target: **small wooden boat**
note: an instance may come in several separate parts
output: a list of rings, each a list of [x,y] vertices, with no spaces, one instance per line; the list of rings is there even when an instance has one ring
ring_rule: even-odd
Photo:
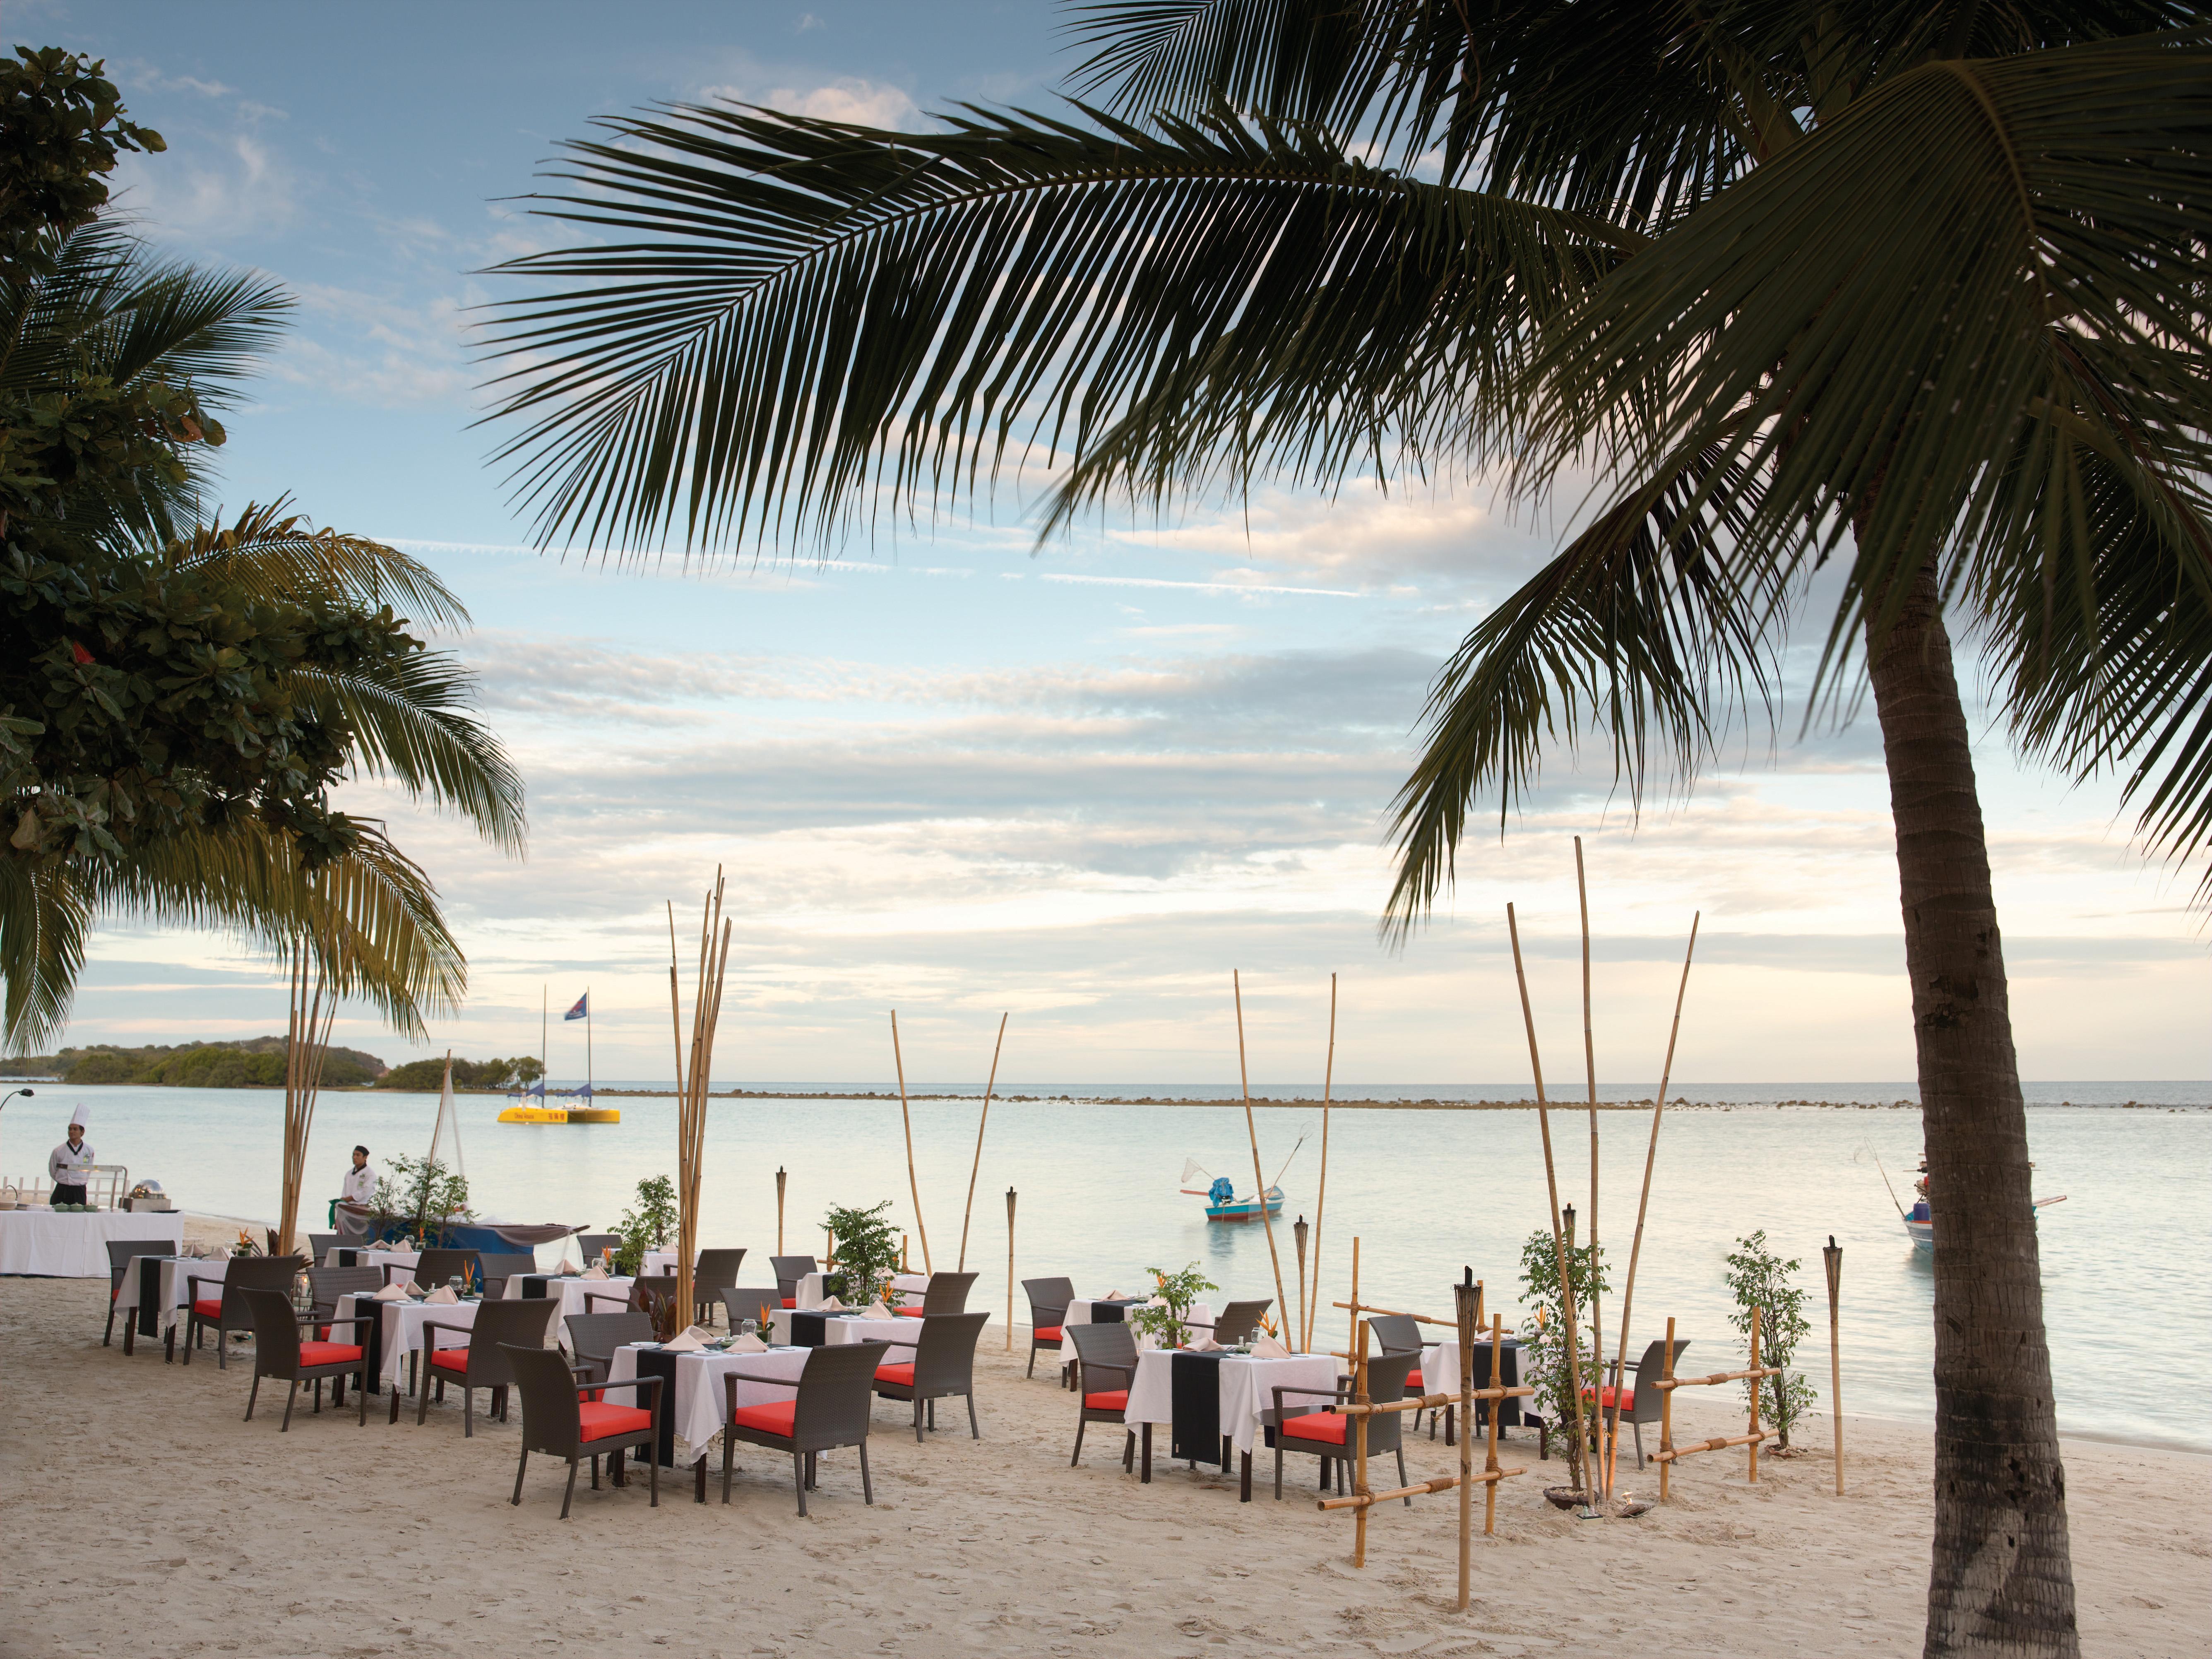
[[[1182,1189],[1188,1194],[1206,1198],[1206,1215],[1209,1220],[1241,1220],[1258,1218],[1261,1212],[1260,1202],[1254,1198],[1237,1199],[1232,1182],[1226,1177],[1216,1178],[1208,1189]],[[1266,1195],[1266,1212],[1270,1215],[1281,1212],[1285,1198],[1280,1186],[1270,1186]]]
[[[1909,1237],[1917,1249],[1932,1251],[1934,1248],[1932,1214],[1927,1192],[1926,1166],[1923,1161],[1915,1185],[1917,1201],[1909,1212],[1901,1212],[1901,1218]],[[2033,1208],[2036,1211],[2066,1200],[2066,1194],[2033,1200]]]

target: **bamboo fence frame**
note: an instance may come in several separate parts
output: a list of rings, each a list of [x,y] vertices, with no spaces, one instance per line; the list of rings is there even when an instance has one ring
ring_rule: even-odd
[[[1275,1304],[1281,1324],[1287,1333],[1291,1316],[1280,1267],[1279,1254],[1273,1231],[1267,1187],[1257,1145],[1255,1121],[1250,1099],[1241,1004],[1241,974],[1232,969],[1232,988],[1236,1009],[1241,1085],[1255,1175],[1255,1197],[1270,1254],[1277,1293]]]
[[[1608,1441],[1612,1456],[1617,1457],[1619,1419],[1634,1290],[1655,1166],[1660,1127],[1679,1036],[1680,1024],[1702,912],[1695,912],[1693,916],[1653,1117],[1621,1310],[1621,1338],[1616,1352],[1614,1392]],[[1607,1470],[1606,1491],[1611,1496],[1613,1470],[1609,1460]]]
[[[1567,1353],[1573,1427],[1570,1477],[1578,1471],[1586,1504],[1594,1499],[1594,1482],[1587,1460],[1576,1304],[1563,1237],[1556,1170],[1540,1060],[1518,935],[1515,908],[1510,902],[1505,906],[1513,957],[1534,1075],[1545,1163]]]
[[[920,1203],[909,1110],[903,1076],[902,1060],[895,1010],[890,1012],[890,1023],[905,1136],[907,1157],[916,1230],[921,1236],[925,1258],[925,1271],[933,1274],[927,1233]]]
[[[283,1145],[277,1254],[292,1249],[303,1192],[312,1121],[338,1000],[324,963],[301,937],[293,943],[289,975],[289,1018],[284,1079]]]
[[[1311,1303],[1306,1316],[1297,1351],[1311,1352],[1313,1323],[1317,1314],[1320,1297],[1322,1227],[1324,1216],[1333,1080],[1333,1066],[1337,1012],[1337,974],[1331,973],[1330,1017],[1325,1066],[1324,1095],[1319,1183],[1312,1242],[1313,1252]]]
[[[688,1074],[684,1064],[680,978],[674,951],[672,902],[670,906],[672,1016],[678,1045],[678,1310],[687,1324],[695,1308],[695,1267],[698,1246],[699,1196],[703,1171],[703,1138],[715,1035],[722,1002],[727,959],[733,924],[723,917],[725,879],[719,866],[714,883],[703,903],[692,1012]]]
[[[964,1270],[964,1257],[968,1242],[972,1208],[989,1107],[995,1084],[995,1073],[1001,1051],[1007,1014],[1003,1012],[979,1122],[975,1157],[963,1215],[963,1232],[956,1271]]]
[[[1781,1367],[1759,1365],[1760,1309],[1752,1309],[1748,1368],[1691,1378],[1675,1378],[1673,1374],[1675,1319],[1668,1319],[1662,1379],[1654,1385],[1662,1393],[1661,1449],[1649,1460],[1660,1464],[1660,1502],[1669,1501],[1671,1468],[1680,1458],[1741,1446],[1748,1448],[1747,1479],[1752,1485],[1758,1482],[1758,1445],[1775,1432],[1759,1426],[1759,1388],[1750,1389],[1747,1433],[1734,1437],[1717,1437],[1677,1448],[1672,1439],[1673,1392],[1681,1388],[1712,1386],[1747,1380],[1756,1382],[1782,1373]]]

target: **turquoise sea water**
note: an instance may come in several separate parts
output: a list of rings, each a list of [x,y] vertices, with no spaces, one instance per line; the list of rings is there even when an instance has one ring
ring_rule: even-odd
[[[1831,1233],[1844,1249],[1842,1315],[1846,1408],[1905,1419],[1932,1412],[1929,1261],[1906,1240],[1875,1161],[1906,1200],[1921,1143],[1917,1111],[1761,1103],[1802,1098],[1887,1103],[1911,1095],[1909,1085],[1694,1086],[1663,1123],[1639,1277],[1632,1352],[1675,1317],[1698,1370],[1733,1356],[1721,1259],[1737,1237],[1764,1228],[1773,1247],[1801,1259],[1815,1329],[1798,1360],[1826,1391],[1826,1300],[1819,1250]],[[2038,1195],[2067,1197],[2042,1213],[2040,1240],[2059,1418],[2064,1429],[2212,1450],[2192,1384],[2212,1367],[2212,1085],[2073,1083],[2034,1087],[2028,1118]],[[1086,1292],[1141,1287],[1146,1269],[1199,1262],[1227,1295],[1273,1295],[1267,1240],[1256,1224],[1207,1224],[1180,1178],[1187,1157],[1250,1189],[1253,1163],[1238,1105],[1144,1106],[1107,1096],[1219,1093],[1158,1084],[992,1105],[966,1261],[982,1273],[970,1305],[1006,1310],[1007,1188],[1017,1189],[1016,1275],[1067,1274]],[[1546,1218],[1544,1166],[1535,1111],[1359,1109],[1333,1114],[1322,1265],[1323,1301],[1344,1298],[1352,1237],[1362,1238],[1362,1290],[1377,1303],[1446,1317],[1460,1267],[1471,1266],[1510,1316],[1521,1241]],[[786,1242],[792,1252],[819,1251],[823,1210],[890,1199],[900,1226],[914,1226],[897,1102],[716,1098],[708,1115],[702,1243],[774,1252],[775,1169],[788,1170]],[[160,1180],[183,1209],[264,1220],[277,1208],[282,1100],[276,1091],[113,1088],[67,1091],[53,1085],[0,1116],[0,1170],[40,1169],[73,1099],[87,1103],[99,1156]],[[479,1211],[507,1220],[612,1224],[642,1177],[674,1170],[674,1103],[668,1097],[623,1097],[619,1126],[499,1126],[500,1097],[462,1097],[463,1158]],[[307,1207],[318,1223],[356,1140],[384,1155],[426,1151],[436,1107],[431,1096],[325,1095],[316,1118]],[[934,1266],[956,1264],[977,1126],[977,1102],[933,1099],[910,1109],[924,1215]],[[1598,1230],[1620,1283],[1649,1131],[1649,1112],[1601,1112]],[[1268,1174],[1308,1134],[1283,1180],[1286,1221],[1316,1212],[1320,1111],[1276,1107],[1255,1113]],[[1558,1107],[1551,1118],[1563,1198],[1588,1215],[1589,1115]],[[1298,1295],[1290,1227],[1276,1230],[1288,1298]],[[1451,1092],[1498,1099],[1524,1091],[1504,1085]],[[1649,1084],[1601,1091],[1626,1100],[1650,1093]],[[1618,1302],[1607,1313],[1608,1352],[1618,1340]],[[1444,1097],[1442,1089],[1392,1088],[1389,1094]],[[1022,1094],[1077,1092],[1029,1084]]]

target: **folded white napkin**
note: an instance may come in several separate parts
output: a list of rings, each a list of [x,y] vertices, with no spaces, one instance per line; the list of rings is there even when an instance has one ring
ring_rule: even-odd
[[[740,1334],[731,1345],[731,1352],[755,1353],[768,1352],[769,1346],[757,1336],[751,1334]]]
[[[1290,1352],[1282,1343],[1262,1332],[1255,1337],[1251,1345],[1253,1353],[1255,1357],[1273,1359],[1291,1358]]]
[[[426,1304],[450,1305],[458,1304],[459,1298],[450,1286],[441,1286],[423,1297]]]
[[[605,1280],[609,1275],[605,1267],[595,1262],[580,1274],[582,1278],[598,1280]]]
[[[866,1316],[870,1318],[888,1320],[896,1317],[891,1310],[879,1299],[870,1304],[865,1310]]]
[[[1121,1290],[1113,1290],[1107,1292],[1105,1296],[1098,1299],[1103,1301],[1119,1301],[1127,1299]]]
[[[834,1296],[830,1296],[824,1298],[820,1304],[817,1311],[836,1311],[843,1310],[844,1305],[839,1298]]]
[[[387,1285],[374,1294],[373,1299],[379,1302],[402,1302],[410,1299],[406,1288],[399,1282]]]
[[[663,1345],[663,1352],[684,1352],[701,1351],[708,1345],[700,1334],[700,1328],[695,1326],[687,1328],[675,1338]]]
[[[1215,1352],[1218,1346],[1210,1335],[1200,1334],[1188,1345],[1188,1351],[1197,1352]]]

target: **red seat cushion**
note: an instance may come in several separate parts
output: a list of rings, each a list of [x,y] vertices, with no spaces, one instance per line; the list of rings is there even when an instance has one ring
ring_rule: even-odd
[[[796,1309],[795,1298],[782,1298],[781,1304],[783,1309],[789,1310]]]
[[[646,1409],[603,1403],[579,1402],[580,1439],[587,1443],[623,1434],[648,1431],[653,1425],[652,1413]]]
[[[220,1317],[222,1310],[221,1298],[195,1300],[191,1304],[192,1313],[203,1318],[212,1319]]]
[[[1088,1393],[1084,1397],[1085,1409],[1096,1410],[1126,1411],[1128,1401],[1128,1389],[1123,1389]]]
[[[1310,1413],[1290,1419],[1282,1425],[1281,1432],[1287,1437],[1341,1445],[1345,1443],[1349,1419],[1335,1413]]]
[[[300,1345],[300,1362],[303,1368],[345,1363],[358,1364],[363,1357],[363,1350],[360,1346],[325,1341],[302,1341]]]
[[[1406,1379],[1406,1387],[1415,1392],[1425,1392],[1425,1378],[1421,1371],[1417,1369],[1409,1372]]]
[[[1600,1391],[1600,1408],[1611,1408],[1615,1403],[1615,1389],[1608,1384]],[[1632,1410],[1636,1394],[1632,1387],[1620,1391],[1619,1402],[1621,1409]],[[1585,1399],[1589,1398],[1594,1391],[1586,1386],[1582,1392]]]
[[[732,1414],[732,1422],[738,1426],[789,1437],[793,1431],[795,1399],[738,1407]]]
[[[1034,1338],[1039,1341],[1060,1342],[1063,1338],[1062,1328],[1059,1326],[1036,1328],[1034,1332]]]
[[[879,1364],[876,1375],[878,1381],[912,1387],[915,1380],[915,1366],[910,1363]]]
[[[891,1310],[896,1316],[918,1318],[924,1316],[924,1308],[905,1305],[896,1307]]]
[[[434,1367],[458,1373],[466,1371],[469,1350],[465,1347],[457,1346],[432,1350],[428,1362]]]

